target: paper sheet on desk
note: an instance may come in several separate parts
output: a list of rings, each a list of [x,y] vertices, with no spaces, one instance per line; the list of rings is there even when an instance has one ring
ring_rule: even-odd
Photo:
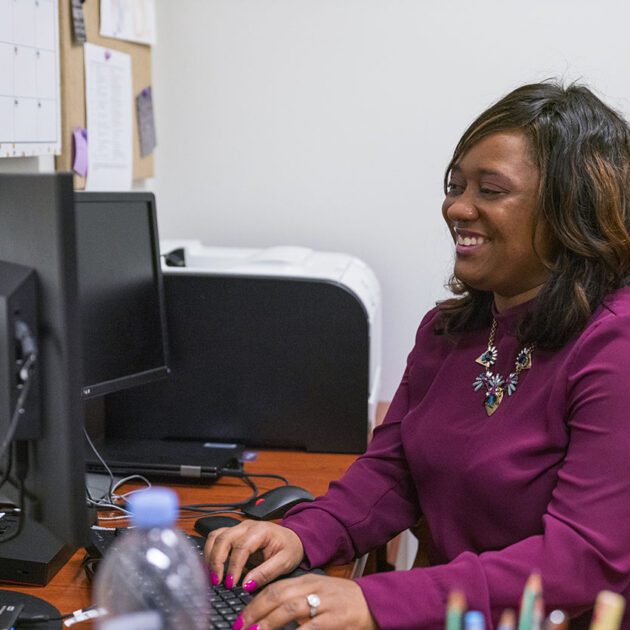
[[[131,189],[133,164],[132,145],[132,84],[130,55],[91,44],[85,43],[84,49],[86,84],[86,107],[88,138],[88,166],[86,190],[113,190],[123,191]]]

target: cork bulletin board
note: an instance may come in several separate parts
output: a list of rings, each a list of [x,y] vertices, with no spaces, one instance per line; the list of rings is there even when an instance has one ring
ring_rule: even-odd
[[[83,45],[74,42],[72,31],[71,0],[60,0],[60,17],[59,24],[60,32],[61,106],[61,137],[62,143],[61,154],[56,159],[56,170],[72,171],[73,163],[73,153],[72,134],[76,127],[86,128],[85,75]],[[87,41],[94,44],[129,54],[131,58],[132,72],[133,98],[145,88],[151,85],[151,46],[110,38],[100,37],[99,32],[100,0],[86,0],[83,4]],[[141,158],[137,121],[137,117],[133,115],[133,180],[146,178],[153,176],[153,154]],[[76,189],[84,189],[86,179],[74,173],[74,185]],[[132,104],[132,112],[136,111],[135,104]]]

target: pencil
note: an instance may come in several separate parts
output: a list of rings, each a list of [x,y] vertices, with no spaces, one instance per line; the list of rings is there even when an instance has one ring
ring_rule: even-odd
[[[523,592],[519,616],[518,630],[532,630],[532,626],[535,620],[535,614],[534,610],[537,598],[542,597],[542,584],[540,575],[537,571],[533,571],[530,575],[527,581]]]
[[[591,623],[590,630],[618,630],[625,608],[625,600],[623,596],[608,590],[603,590],[598,594],[595,604]]]
[[[483,613],[475,610],[471,610],[466,612],[464,616],[464,630],[485,630],[485,619]]]
[[[446,622],[445,626],[446,630],[461,630],[462,617],[466,607],[466,599],[464,593],[459,590],[454,590],[449,593],[447,602],[446,617]]]
[[[559,609],[554,609],[549,615],[546,620],[545,625],[545,630],[568,630],[569,624],[569,618],[567,614],[563,611]]]
[[[497,630],[514,630],[516,625],[516,618],[515,611],[509,608],[504,610],[500,618]]]
[[[535,598],[532,619],[531,630],[541,630],[544,619],[544,603],[542,593],[539,593]]]

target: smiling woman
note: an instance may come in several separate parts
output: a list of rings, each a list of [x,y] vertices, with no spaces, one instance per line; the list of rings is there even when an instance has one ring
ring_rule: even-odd
[[[541,257],[544,253],[539,231],[536,239],[535,229],[538,206],[539,171],[531,156],[528,140],[521,131],[496,132],[480,140],[452,167],[446,196],[442,210],[456,243],[455,277],[478,290],[493,292],[497,309],[501,311],[531,299],[537,293],[549,272]]]
[[[431,536],[426,552],[431,566],[407,571],[368,575],[354,581],[318,576],[279,581],[262,591],[235,622],[234,628],[276,629],[292,619],[310,617],[304,630],[344,628],[443,628],[445,605],[454,589],[463,592],[469,607],[482,612],[490,627],[497,624],[505,608],[516,608],[530,572],[540,572],[547,609],[564,608],[579,627],[587,627],[597,592],[604,589],[630,595],[630,287],[630,130],[625,120],[582,86],[563,87],[550,82],[520,87],[483,113],[465,132],[446,171],[443,215],[454,237],[455,261],[450,287],[456,296],[437,305],[422,320],[399,388],[368,449],[321,498],[292,508],[281,525],[247,522],[209,537],[205,551],[215,579],[237,583],[242,576],[246,590],[254,590],[301,563],[306,567],[348,561],[382,544],[423,517]],[[247,557],[261,548],[265,561],[242,575]],[[629,612],[621,626],[630,630]]]

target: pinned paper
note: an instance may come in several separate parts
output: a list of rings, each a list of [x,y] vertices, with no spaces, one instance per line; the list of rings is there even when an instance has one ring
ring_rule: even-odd
[[[84,50],[86,84],[86,115],[90,138],[88,145],[88,161],[89,167],[85,190],[130,190],[132,183],[133,159],[132,130],[133,124],[131,58],[129,54],[85,43]]]
[[[85,43],[87,40],[86,34],[85,19],[83,8],[83,0],[72,0],[72,21],[74,38],[76,43]]]
[[[100,0],[100,36],[105,37],[111,37],[151,45],[156,43],[155,0]]]
[[[73,133],[74,156],[73,165],[73,170],[80,176],[85,177],[87,173],[88,163],[87,129],[76,127]]]
[[[151,86],[140,91],[136,98],[136,105],[137,117],[140,145],[140,153],[143,158],[152,153],[156,145],[156,138]]]

